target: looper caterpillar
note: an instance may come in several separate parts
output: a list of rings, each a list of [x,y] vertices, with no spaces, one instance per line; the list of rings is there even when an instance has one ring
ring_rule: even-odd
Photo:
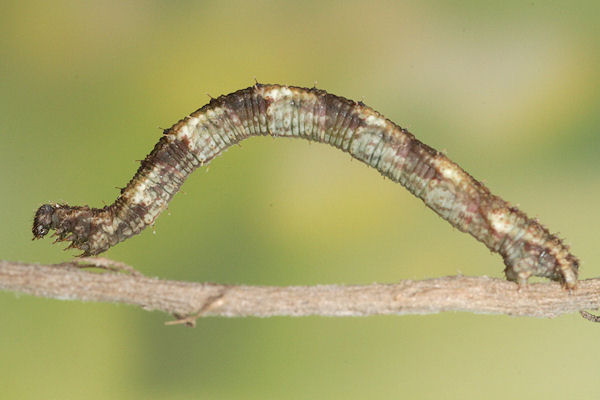
[[[578,260],[564,243],[538,222],[489,191],[486,187],[441,153],[422,143],[410,133],[363,104],[327,93],[323,90],[277,85],[256,85],[218,98],[178,122],[165,132],[150,154],[142,162],[137,172],[112,205],[99,209],[84,206],[72,207],[65,204],[44,204],[35,213],[33,228],[34,238],[41,238],[54,228],[58,241],[71,241],[69,247],[82,250],[84,255],[95,255],[138,233],[154,222],[186,179],[195,169],[208,163],[227,148],[250,136],[266,135],[304,138],[311,141],[328,143],[378,170],[381,174],[405,187],[439,215],[462,232],[467,232],[504,258],[506,278],[525,286],[530,276],[539,276],[559,281],[568,289],[576,287],[578,272]]]

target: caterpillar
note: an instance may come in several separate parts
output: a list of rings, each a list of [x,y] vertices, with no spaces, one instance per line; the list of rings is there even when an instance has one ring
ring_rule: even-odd
[[[71,241],[68,247],[82,250],[84,256],[96,255],[138,233],[153,223],[195,168],[206,165],[230,146],[252,136],[265,135],[302,138],[331,145],[374,168],[387,178],[402,185],[458,230],[468,233],[504,258],[506,278],[524,287],[531,276],[538,276],[561,282],[568,289],[574,288],[577,282],[579,262],[566,245],[537,221],[497,196],[443,154],[416,139],[412,134],[365,105],[318,89],[259,83],[251,87],[218,97],[166,130],[150,154],[144,159],[136,173],[113,204],[100,209],[62,204],[43,204],[35,214],[32,232],[35,238],[41,238],[55,229],[56,241]]]

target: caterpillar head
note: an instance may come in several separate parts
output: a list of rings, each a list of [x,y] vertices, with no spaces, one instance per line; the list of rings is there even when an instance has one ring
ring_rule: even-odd
[[[43,204],[37,211],[34,218],[34,222],[32,231],[35,239],[39,239],[44,237],[50,230],[55,228],[53,221],[53,216],[55,209],[59,205],[53,206],[49,204]]]
[[[47,235],[51,230],[55,230],[54,236],[56,236],[55,242],[72,241],[67,248],[76,248],[82,250],[84,256],[95,255],[107,249],[105,248],[95,248],[98,246],[91,246],[89,239],[91,237],[100,230],[101,213],[106,210],[92,209],[88,207],[72,207],[67,205],[53,204],[44,204],[37,211],[35,215],[32,231],[35,239],[40,239]]]

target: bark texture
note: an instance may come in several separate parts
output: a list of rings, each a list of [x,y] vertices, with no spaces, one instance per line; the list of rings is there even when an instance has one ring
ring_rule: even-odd
[[[199,316],[255,317],[284,316],[349,316],[426,314],[453,311],[537,317],[554,317],[583,310],[600,308],[600,278],[579,281],[578,288],[570,292],[565,290],[557,283],[535,283],[519,290],[516,284],[498,278],[454,276],[417,281],[409,280],[388,284],[293,286],[287,287],[226,285],[163,280],[143,276],[125,265],[107,260],[93,262],[98,266],[128,273],[99,273],[82,270],[76,262],[54,265],[45,265],[0,261],[0,290],[8,291],[64,300],[74,300],[131,304],[149,311],[158,310],[175,315],[180,322],[191,324]]]

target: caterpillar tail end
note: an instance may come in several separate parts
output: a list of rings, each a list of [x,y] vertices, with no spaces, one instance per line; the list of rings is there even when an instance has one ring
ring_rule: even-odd
[[[562,285],[564,289],[571,291],[576,288],[578,281],[579,260],[568,252],[566,255],[563,254],[558,257],[541,257],[537,256],[529,258],[522,258],[515,265],[505,259],[506,268],[504,272],[507,280],[515,282],[519,285],[519,290],[527,288],[529,278],[533,276],[545,277],[558,282]]]

